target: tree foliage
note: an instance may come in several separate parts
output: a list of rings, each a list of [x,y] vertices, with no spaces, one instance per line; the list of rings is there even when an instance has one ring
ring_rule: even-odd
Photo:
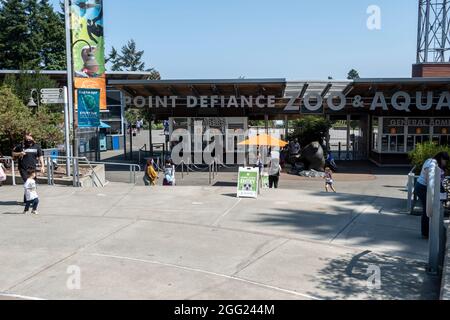
[[[44,88],[56,88],[60,85],[58,83],[47,76],[38,72],[23,72],[19,74],[9,74],[5,77],[4,84],[11,88],[15,94],[19,97],[24,104],[28,103],[32,89],[35,89],[39,91]]]
[[[357,70],[353,69],[351,69],[348,74],[347,77],[348,80],[351,80],[360,79],[360,76]]]
[[[319,142],[324,147],[326,139],[328,133],[332,126],[331,122],[323,117],[317,116],[306,116],[293,122],[294,131],[291,138],[297,138],[302,147],[304,147],[313,142]]]
[[[106,61],[111,64],[111,71],[144,71],[151,72],[149,79],[154,80],[158,80],[161,78],[159,72],[152,68],[146,69],[146,65],[143,60],[143,56],[145,52],[142,50],[138,50],[136,42],[132,38],[127,44],[122,47],[119,54],[118,50],[113,46],[110,52]]]
[[[432,142],[426,142],[424,143],[420,143],[416,145],[414,150],[409,153],[409,157],[413,166],[415,166],[415,172],[420,173],[422,167],[426,160],[434,157],[440,152],[446,152],[450,154],[450,146],[445,146]]]
[[[4,154],[10,154],[13,146],[21,142],[25,132],[32,132],[35,139],[39,143],[45,148],[54,147],[63,141],[63,133],[62,129],[63,117],[62,113],[53,112],[46,106],[41,106],[39,110],[33,111],[28,108],[14,92],[12,88],[3,84],[0,88],[0,151]]]
[[[63,70],[65,67],[65,36],[64,21],[60,15],[55,12],[47,0],[0,0],[0,69],[18,70],[23,69],[36,69]]]

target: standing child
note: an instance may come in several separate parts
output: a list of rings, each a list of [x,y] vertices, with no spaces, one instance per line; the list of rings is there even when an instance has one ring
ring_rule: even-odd
[[[32,208],[32,214],[38,215],[36,214],[38,214],[37,210],[39,202],[39,200],[37,192],[37,185],[35,180],[36,178],[36,174],[35,170],[28,170],[28,178],[25,183],[24,185],[25,193],[25,201],[26,199],[24,214],[27,214],[31,206]]]
[[[335,194],[336,192],[334,185],[333,175],[331,170],[328,166],[326,169],[325,167],[325,177],[324,175],[325,182],[325,186],[326,192],[329,192],[329,187]]]

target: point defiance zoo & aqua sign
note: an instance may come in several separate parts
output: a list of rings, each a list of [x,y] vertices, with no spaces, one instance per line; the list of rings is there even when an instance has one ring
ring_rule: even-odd
[[[217,95],[211,96],[150,96],[146,97],[142,96],[130,97],[126,97],[126,104],[139,108],[175,108],[179,107],[194,108],[245,108],[249,109],[256,108],[260,109],[271,108],[277,108],[282,113],[288,113],[305,111],[311,113],[322,113],[325,107],[332,111],[339,111],[343,110],[347,107],[368,109],[372,111],[380,110],[385,111],[395,110],[394,111],[412,112],[413,110],[424,111],[428,111],[434,109],[438,111],[448,109],[450,112],[450,91],[445,91],[441,93],[416,91],[415,95],[404,91],[398,91],[390,95],[386,95],[383,91],[374,93],[374,96],[369,98],[358,95],[350,98],[343,93],[339,92],[331,92],[325,98],[319,93],[308,93],[304,97],[300,97],[301,93],[296,96],[279,98],[273,95],[247,96],[221,96]]]

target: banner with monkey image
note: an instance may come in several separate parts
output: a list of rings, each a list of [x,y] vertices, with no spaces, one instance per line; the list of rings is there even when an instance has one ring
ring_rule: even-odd
[[[73,57],[74,79],[74,85],[75,89],[100,89],[100,110],[107,110],[106,97],[105,57],[104,31],[103,18],[103,0],[71,0],[71,7],[72,49]],[[79,100],[75,97],[74,101]]]

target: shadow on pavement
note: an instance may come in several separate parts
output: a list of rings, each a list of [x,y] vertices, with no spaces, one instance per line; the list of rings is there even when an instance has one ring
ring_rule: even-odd
[[[386,256],[372,253],[370,251],[366,251],[356,255],[347,254],[336,259],[328,259],[324,268],[320,270],[314,278],[316,284],[316,288],[330,293],[320,297],[324,299],[355,299],[398,300],[431,300],[438,299],[439,295],[439,277],[430,276],[426,272],[426,264],[424,263],[397,257]],[[317,296],[316,292],[312,293]]]

